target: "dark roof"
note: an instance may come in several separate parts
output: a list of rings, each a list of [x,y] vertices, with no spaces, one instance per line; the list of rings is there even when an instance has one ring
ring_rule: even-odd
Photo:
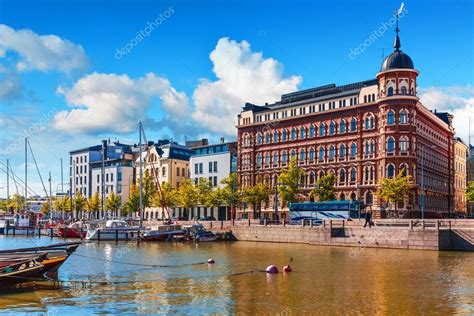
[[[396,50],[387,57],[383,62],[381,67],[381,71],[383,71],[393,69],[414,69],[414,65],[412,59],[406,54],[400,50]]]
[[[71,154],[83,152],[96,151],[100,151],[102,149],[102,145],[94,145],[96,146],[92,146],[79,149],[68,152]]]
[[[436,109],[433,113],[439,118],[444,121],[444,122],[450,126],[451,126],[453,117],[453,115],[447,112],[437,112]]]

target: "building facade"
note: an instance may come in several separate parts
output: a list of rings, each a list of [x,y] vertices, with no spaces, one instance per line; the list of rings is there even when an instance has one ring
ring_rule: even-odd
[[[413,177],[413,189],[397,207],[398,211],[397,217],[419,217],[421,208],[420,195],[424,192],[424,211],[426,217],[447,216],[453,211],[454,190],[452,185],[454,180],[453,167],[454,130],[450,122],[444,120],[421,104],[417,94],[417,77],[419,73],[410,57],[400,50],[400,40],[397,33],[393,52],[385,59],[375,79],[339,86],[333,84],[282,95],[281,100],[272,104],[256,105],[247,103],[238,117],[238,174],[241,187],[251,186],[261,181],[273,188],[280,171],[288,166],[290,159],[294,158],[305,173],[301,188],[302,199],[312,200],[310,193],[321,176],[332,173],[336,176],[336,199],[356,199],[360,201],[364,210],[373,210],[377,216],[387,216],[386,209],[395,210],[395,205],[379,200],[375,194],[380,179],[394,176],[401,172]],[[421,172],[424,180],[422,185]]]
[[[194,148],[193,153],[190,159],[190,177],[195,184],[198,184],[200,177],[208,180],[212,187],[223,187],[221,181],[229,176],[229,174],[236,171],[237,155],[236,146],[237,142],[223,143],[204,146]]]
[[[467,165],[468,147],[464,144],[460,138],[455,138],[454,143],[454,172],[455,176],[454,183],[454,211],[459,214],[466,214],[467,212],[466,187],[467,189]]]
[[[79,193],[86,197],[91,197],[91,178],[92,172],[90,166],[90,162],[101,161],[101,152],[102,148],[102,145],[93,146],[76,150],[70,152],[70,193],[72,197]]]
[[[469,143],[469,148],[467,166],[468,175],[467,178],[467,182],[469,183],[474,181],[474,146],[470,144]],[[468,206],[468,213],[470,216],[474,216],[474,201],[469,201],[467,202]]]

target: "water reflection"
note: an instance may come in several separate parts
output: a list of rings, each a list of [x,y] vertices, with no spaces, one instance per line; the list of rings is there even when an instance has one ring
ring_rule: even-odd
[[[472,299],[474,295],[474,253],[437,252],[367,249],[355,253],[353,249],[302,245],[238,242],[234,243],[184,244],[162,243],[119,243],[92,243],[81,246],[73,257],[61,268],[59,276],[61,280],[86,280],[130,283],[112,283],[94,284],[64,283],[60,289],[44,288],[33,291],[19,291],[0,295],[0,307],[6,312],[68,313],[79,308],[86,313],[194,313],[271,314],[292,315],[305,313],[332,314],[410,314],[435,312],[444,314],[461,313],[468,314],[474,312]],[[275,264],[281,269],[292,258],[293,273],[270,275],[261,272],[268,264]],[[31,246],[26,239],[0,238],[0,248]],[[168,267],[145,267],[114,263],[110,261],[172,266]],[[208,258],[215,258],[216,265],[198,264],[189,264],[206,262]],[[34,241],[45,243],[50,241],[43,239]],[[93,260],[87,257],[99,258],[104,260]]]

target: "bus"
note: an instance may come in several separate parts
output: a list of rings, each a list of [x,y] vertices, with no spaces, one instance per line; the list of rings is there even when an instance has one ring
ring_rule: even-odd
[[[289,204],[290,218],[290,224],[301,224],[301,220],[311,220],[316,223],[321,223],[323,219],[343,220],[349,218],[360,218],[360,202],[356,200],[332,200],[334,201],[314,202],[305,202],[291,203]]]

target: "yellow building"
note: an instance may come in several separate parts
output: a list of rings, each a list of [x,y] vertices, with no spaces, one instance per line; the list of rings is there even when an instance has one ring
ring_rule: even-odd
[[[175,143],[164,141],[166,142],[161,141],[157,144],[154,144],[148,147],[142,154],[143,174],[147,171],[155,177],[156,177],[161,185],[168,183],[174,188],[178,188],[180,183],[184,179],[189,178],[189,161],[192,151],[184,146]],[[135,170],[137,182],[137,184],[140,178],[140,162],[137,157]]]
[[[467,183],[467,155],[468,147],[464,144],[460,138],[455,138],[454,147],[454,175],[455,173],[454,181],[454,209],[456,213],[466,213],[467,211],[466,191]]]

